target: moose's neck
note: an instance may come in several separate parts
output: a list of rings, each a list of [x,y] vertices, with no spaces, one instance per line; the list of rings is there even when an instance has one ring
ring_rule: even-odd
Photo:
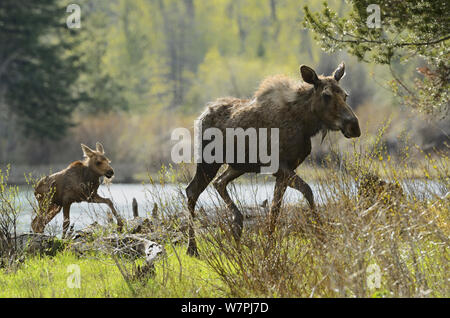
[[[83,173],[83,179],[90,183],[99,183],[99,178],[100,180],[101,175],[98,174],[91,169],[90,168],[89,166],[85,166]]]
[[[311,110],[313,109],[312,105],[314,102],[314,90],[312,86],[308,88],[303,91],[299,91],[297,101],[297,106],[293,108],[297,110],[295,116],[297,121],[302,123],[304,137],[309,138],[314,136],[323,129],[323,125],[319,117]]]
[[[305,136],[309,137],[307,138],[311,138],[313,137],[321,131],[323,130],[323,126],[320,120],[316,115],[312,113],[311,116],[310,120],[305,124]]]

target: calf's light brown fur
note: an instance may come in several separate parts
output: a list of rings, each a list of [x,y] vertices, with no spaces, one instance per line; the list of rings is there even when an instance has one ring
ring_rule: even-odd
[[[115,209],[111,200],[102,197],[97,193],[100,183],[100,177],[104,176],[110,179],[115,173],[110,165],[110,161],[104,154],[103,146],[97,142],[95,151],[85,145],[81,145],[85,158],[83,161],[76,161],[70,164],[66,169],[41,179],[37,184],[35,188],[35,195],[39,204],[39,210],[32,222],[32,230],[36,233],[42,233],[49,222],[63,209],[64,218],[63,225],[63,238],[65,236],[70,224],[70,207],[72,203],[77,202],[103,203],[108,205],[115,217],[120,229],[123,224],[122,219]]]

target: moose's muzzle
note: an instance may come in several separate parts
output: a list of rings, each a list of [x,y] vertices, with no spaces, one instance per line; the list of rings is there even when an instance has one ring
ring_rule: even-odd
[[[105,175],[107,178],[111,178],[114,174],[114,172],[111,168],[111,170],[108,170],[105,174]]]
[[[354,138],[359,137],[361,136],[361,132],[358,119],[355,117],[351,119],[350,119],[345,122],[344,123],[342,130],[342,132],[346,138]]]

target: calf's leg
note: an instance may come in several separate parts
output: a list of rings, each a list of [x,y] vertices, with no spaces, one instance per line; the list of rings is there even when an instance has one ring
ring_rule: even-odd
[[[114,205],[110,199],[104,198],[100,196],[98,194],[94,196],[87,202],[94,203],[107,204],[111,211],[115,217],[117,221],[117,224],[119,228],[119,230],[121,230],[123,226],[123,220],[119,213],[116,210],[114,206]]]
[[[43,211],[41,208],[39,212],[32,221],[31,226],[34,233],[43,233],[46,225],[59,213],[62,207],[58,205],[54,204],[52,204],[48,206],[47,210]]]

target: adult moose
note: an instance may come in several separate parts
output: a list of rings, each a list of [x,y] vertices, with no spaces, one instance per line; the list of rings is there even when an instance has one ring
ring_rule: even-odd
[[[41,179],[37,184],[35,188],[35,195],[39,204],[39,210],[37,215],[32,221],[32,230],[36,233],[42,233],[46,225],[63,209],[64,216],[62,237],[64,238],[70,224],[70,207],[72,203],[77,202],[103,203],[108,205],[117,220],[119,228],[123,226],[123,220],[115,209],[113,204],[110,199],[103,198],[97,193],[100,183],[99,179],[103,176],[110,178],[114,175],[114,171],[110,165],[110,160],[105,156],[104,149],[101,143],[97,142],[96,147],[96,151],[81,143],[82,150],[85,157],[85,161],[76,161],[70,164],[66,169]]]
[[[300,165],[311,152],[311,138],[321,131],[324,137],[328,130],[335,131],[339,130],[348,138],[359,137],[361,133],[357,117],[346,102],[348,94],[339,86],[339,82],[345,73],[345,66],[342,62],[331,76],[318,76],[312,68],[304,65],[300,66],[300,72],[304,82],[296,81],[284,76],[269,77],[263,81],[252,99],[221,98],[209,104],[206,110],[200,117],[203,130],[212,127],[218,128],[223,132],[228,128],[279,128],[279,169],[273,174],[276,178],[273,201],[270,208],[270,231],[273,231],[285,191],[288,186],[298,190],[304,195],[311,208],[315,210],[314,200],[312,191],[306,182],[295,173],[295,169]],[[195,215],[195,206],[198,198],[212,180],[223,163],[211,163],[199,162],[196,167],[195,175],[186,189],[190,219],[188,248],[187,253],[191,255],[198,255],[193,224],[193,219]],[[242,234],[243,222],[243,216],[229,196],[226,188],[229,182],[248,172],[260,172],[263,163],[234,163],[228,162],[227,168],[216,179],[213,184],[227,206],[233,213],[233,236],[238,240]],[[248,144],[245,150],[248,156]],[[205,146],[202,142],[202,151]]]

